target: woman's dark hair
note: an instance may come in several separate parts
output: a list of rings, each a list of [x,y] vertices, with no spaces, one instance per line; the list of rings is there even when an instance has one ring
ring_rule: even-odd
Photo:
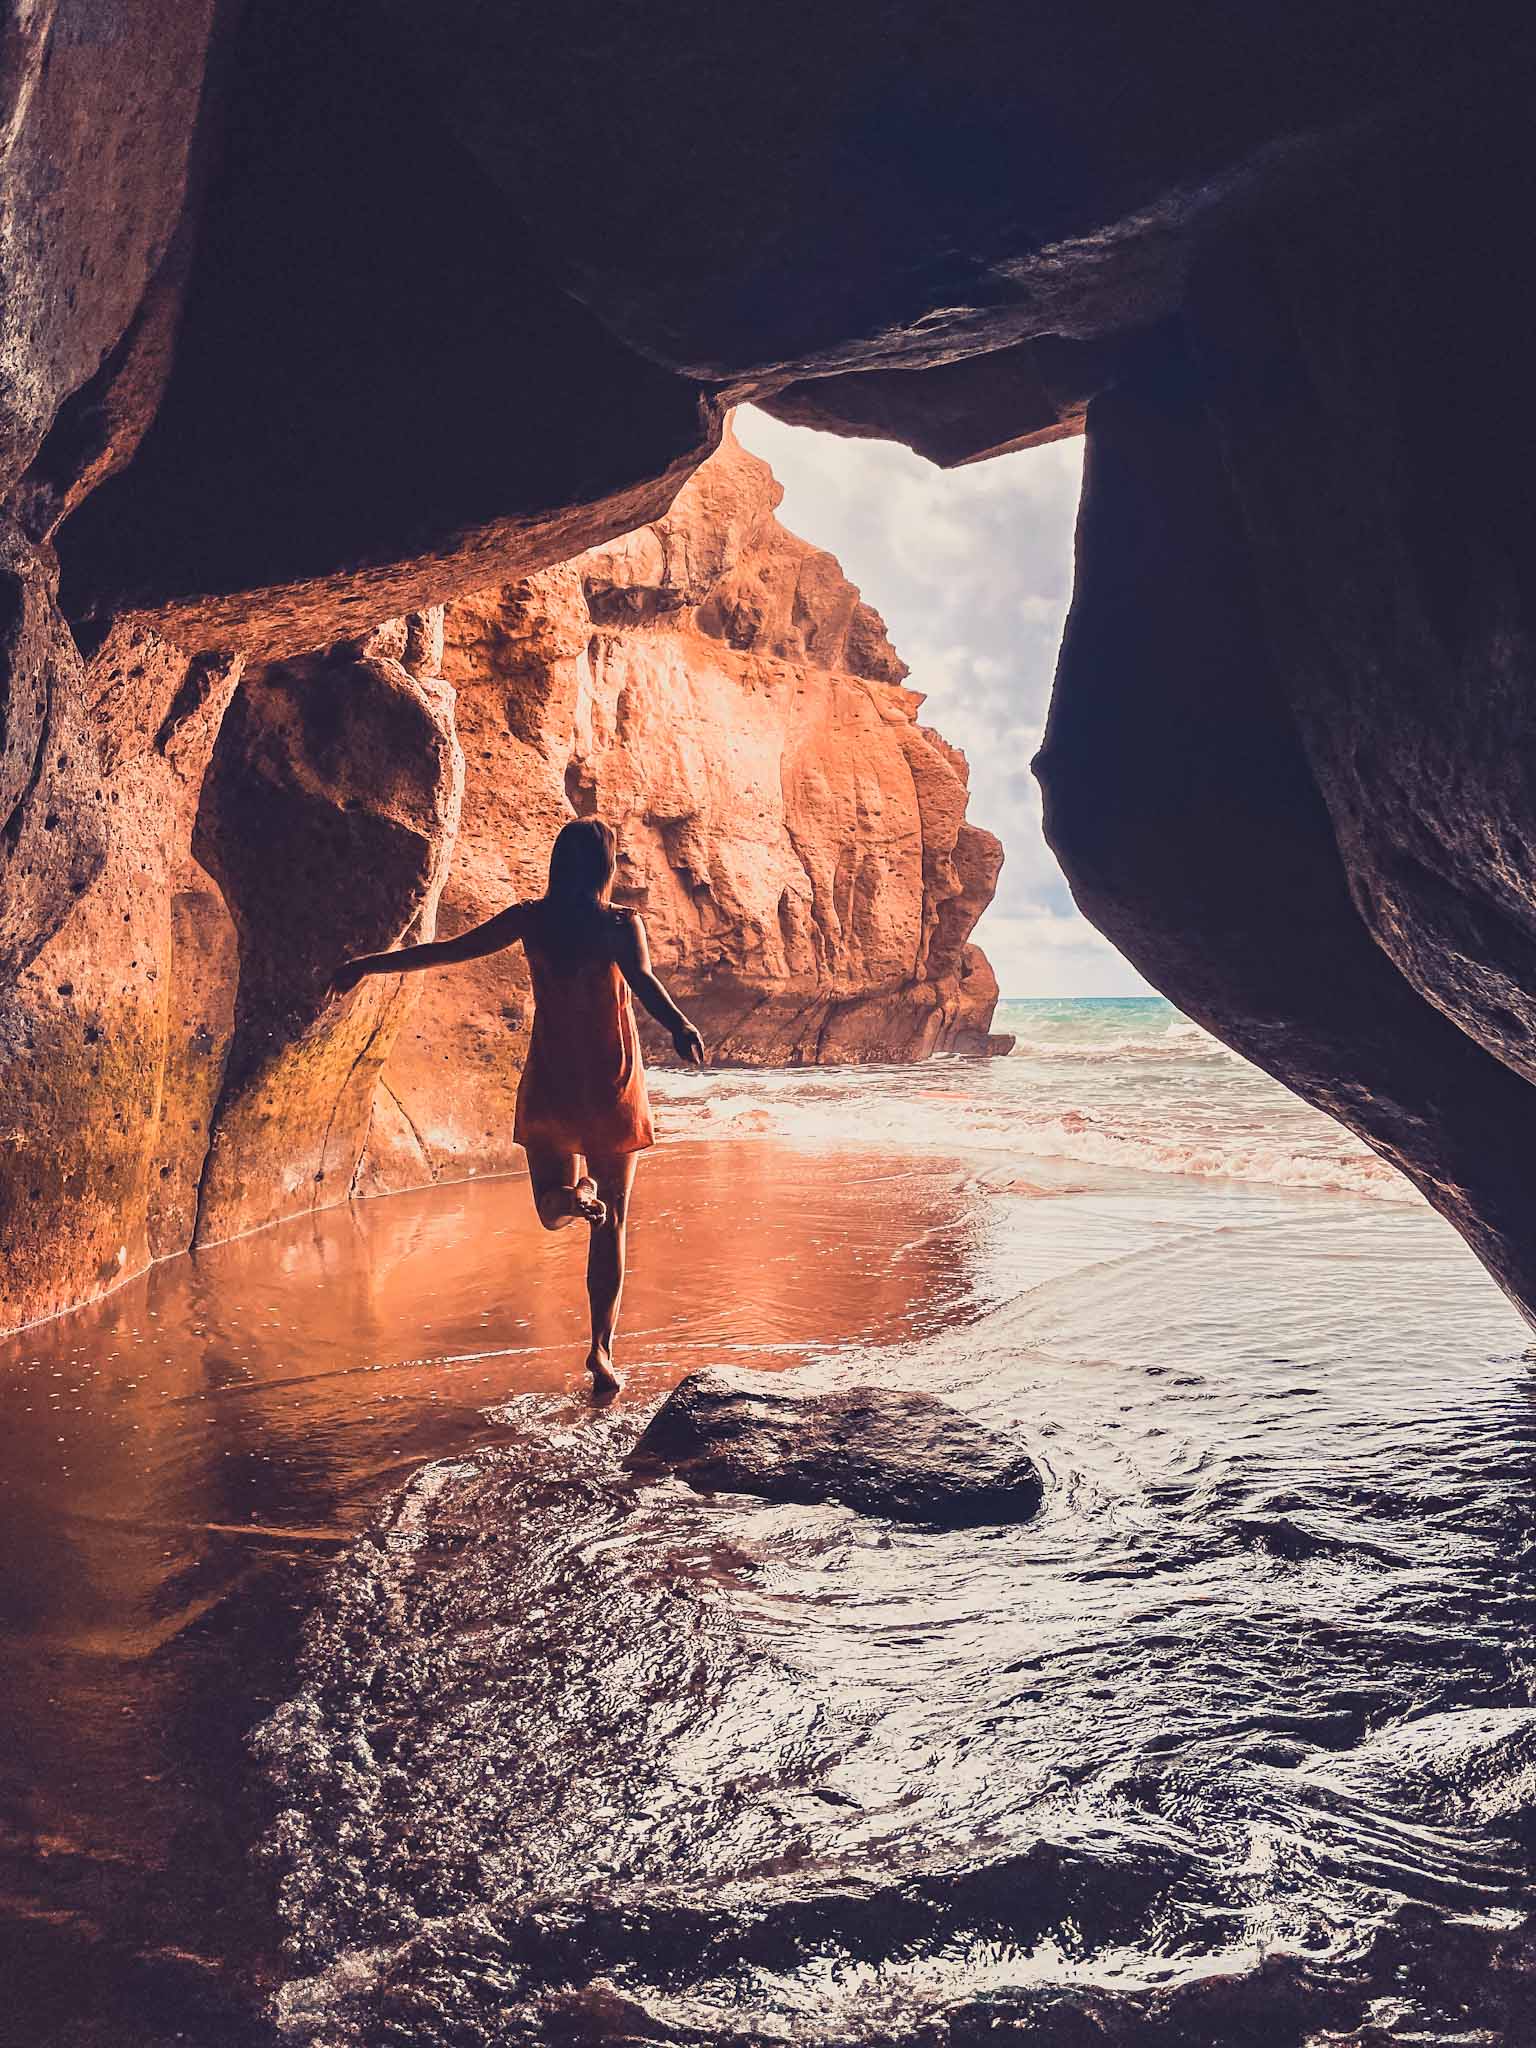
[[[606,904],[616,873],[617,843],[613,830],[604,821],[588,818],[569,821],[557,835],[552,848],[549,867],[547,899],[565,909]]]
[[[597,930],[619,917],[607,902],[616,872],[617,841],[608,824],[591,818],[569,821],[556,836],[551,852],[547,891],[541,903],[535,905],[537,942],[546,956],[561,970],[570,970],[592,956]]]

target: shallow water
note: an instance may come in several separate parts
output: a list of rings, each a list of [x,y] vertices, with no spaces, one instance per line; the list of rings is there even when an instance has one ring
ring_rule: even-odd
[[[418,1464],[522,1434],[494,1413],[511,1396],[541,1395],[561,1414],[583,1415],[581,1245],[537,1228],[524,1182],[508,1177],[366,1204],[163,1264],[94,1308],[0,1342],[0,1680],[8,1737],[0,1753],[0,1933],[27,2003],[0,2013],[0,2039],[173,2040],[186,2016],[221,2040],[242,2020],[273,1939],[264,1880],[250,1881],[247,1848],[261,1821],[261,1787],[249,1787],[245,1730],[290,1681],[294,1626],[315,1596],[315,1579]],[[968,1175],[953,1165],[675,1144],[647,1162],[626,1311],[632,1398],[647,1402],[701,1361],[794,1366],[840,1332],[882,1345],[964,1318],[1006,1285],[994,1218],[976,1212]]]
[[[669,1074],[665,1081],[673,1129],[707,1137],[779,1136],[806,1146],[847,1143],[851,1135],[908,1153],[928,1147],[1001,1167],[1037,1159],[1075,1163],[1097,1171],[1336,1191],[1397,1202],[1414,1198],[1402,1179],[1349,1132],[1313,1110],[1158,997],[1012,1001],[999,1004],[994,1028],[1018,1038],[1013,1056],[984,1063],[945,1061],[895,1068],[748,1071]]]
[[[532,1229],[524,1186],[500,1180],[391,1200],[170,1264],[94,1311],[9,1342],[3,1376],[7,1702],[28,1728],[5,1766],[9,1890],[47,2040],[279,2039],[297,2042],[1512,2042],[1536,2036],[1526,1918],[1536,1761],[1531,1659],[1535,1409],[1525,1330],[1449,1230],[1396,1186],[1319,1192],[1275,1162],[1353,1157],[1352,1143],[1205,1042],[1170,1051],[1151,1017],[1147,1051],[1065,1049],[899,1072],[666,1078],[670,1123],[751,1142],[672,1141],[644,1164],[627,1317],[630,1390],[602,1414],[579,1400],[579,1245]],[[931,1535],[851,1515],[636,1483],[622,1461],[656,1399],[686,1369],[720,1359],[936,1391],[990,1427],[1022,1431],[1050,1481],[1043,1514],[1024,1529]],[[1218,1124],[1239,1175],[1119,1163],[1130,1118],[1186,1151]],[[1108,1159],[1045,1149],[1032,1134],[1069,1110],[1089,1120]],[[994,1143],[1033,1061],[1028,1142]]]

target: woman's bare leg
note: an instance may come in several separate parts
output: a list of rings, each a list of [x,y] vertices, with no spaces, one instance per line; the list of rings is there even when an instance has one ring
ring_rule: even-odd
[[[539,1219],[547,1230],[558,1230],[579,1219],[594,1223],[601,1221],[604,1211],[591,1176],[583,1174],[581,1156],[536,1144],[526,1147],[533,1196]]]
[[[613,1364],[612,1347],[625,1276],[627,1218],[638,1154],[626,1154],[592,1158],[588,1162],[595,1180],[598,1200],[605,1213],[601,1221],[593,1221],[587,1261],[587,1286],[591,1311],[591,1347],[586,1364],[599,1392],[616,1392],[623,1383]]]

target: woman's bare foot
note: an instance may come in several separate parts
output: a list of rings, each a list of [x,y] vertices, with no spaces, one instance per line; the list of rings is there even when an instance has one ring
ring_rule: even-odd
[[[595,1394],[610,1396],[620,1391],[623,1385],[623,1379],[614,1366],[610,1353],[602,1347],[594,1346],[586,1361],[587,1369],[592,1378]]]
[[[538,1205],[540,1218],[547,1229],[558,1230],[576,1221],[585,1221],[594,1226],[600,1226],[606,1219],[606,1206],[597,1194],[595,1181],[584,1175],[572,1186],[563,1186],[550,1189],[540,1199]]]

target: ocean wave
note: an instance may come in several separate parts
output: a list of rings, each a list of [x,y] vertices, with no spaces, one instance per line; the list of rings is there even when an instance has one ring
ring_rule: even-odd
[[[816,1147],[874,1147],[977,1155],[992,1163],[999,1155],[1062,1160],[1127,1173],[1351,1194],[1374,1201],[1414,1201],[1412,1189],[1392,1167],[1319,1117],[1313,1137],[1305,1111],[1296,1111],[1297,1133],[1257,1128],[1235,1116],[1229,1129],[1199,1131],[1154,1117],[1066,1105],[1034,1113],[1006,1102],[980,1101],[961,1090],[930,1087],[887,1097],[869,1088],[850,1086],[846,1093],[746,1087],[721,1089],[702,1097],[658,1093],[667,1135],[697,1139],[768,1139]]]
[[[680,1137],[776,1139],[809,1148],[870,1148],[937,1153],[995,1167],[1000,1157],[1062,1160],[1110,1174],[1322,1191],[1378,1201],[1413,1201],[1409,1186],[1362,1142],[1160,999],[1002,1002],[995,1022],[1017,1037],[1012,1056],[987,1060],[939,1059],[916,1065],[731,1069],[655,1077],[664,1127]]]
[[[1371,1153],[1309,1153],[1272,1138],[1166,1136],[1112,1127],[1097,1117],[1070,1110],[1037,1124],[1023,1124],[1012,1134],[1021,1151],[1148,1173],[1352,1193],[1374,1199],[1412,1200],[1411,1190],[1394,1169]]]
[[[1014,1033],[1015,1043],[1010,1056],[1080,1062],[1105,1063],[1120,1059],[1150,1058],[1186,1060],[1193,1058],[1242,1059],[1232,1049],[1195,1026],[1188,1031],[1151,1037],[1131,1036],[1112,1038],[1031,1038]]]

